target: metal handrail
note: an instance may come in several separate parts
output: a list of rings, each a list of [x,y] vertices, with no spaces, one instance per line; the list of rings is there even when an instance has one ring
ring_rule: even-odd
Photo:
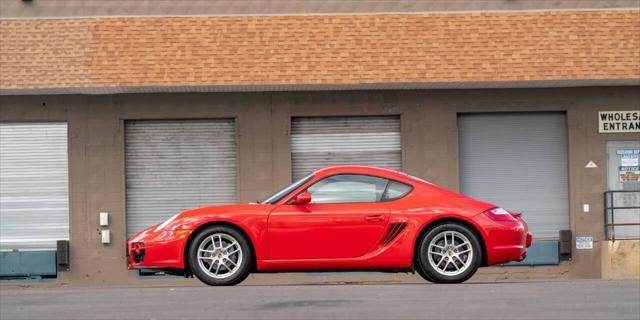
[[[640,196],[640,190],[637,191],[633,190],[619,190],[615,191],[606,191],[604,194],[604,209],[605,207],[604,218],[606,240],[616,241],[615,232],[615,226],[640,226],[640,222],[638,223],[615,223],[615,216],[616,210],[635,209],[640,209],[640,206],[622,206],[616,207],[614,204],[614,194],[621,193],[636,193]],[[640,239],[640,238],[633,238],[636,239]]]

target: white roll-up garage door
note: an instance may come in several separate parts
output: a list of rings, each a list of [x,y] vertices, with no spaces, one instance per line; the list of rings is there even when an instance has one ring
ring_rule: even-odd
[[[233,119],[219,119],[217,120],[199,120],[157,121],[153,120],[129,121],[125,123],[126,196],[127,222],[127,230],[128,236],[185,210],[211,205],[231,203],[236,203],[236,153],[235,124]]]
[[[291,127],[292,177],[296,180],[313,171],[327,166],[351,164],[378,166],[398,170],[402,168],[400,129],[400,116],[363,116],[361,117],[297,117],[292,119]]]
[[[68,156],[67,137],[67,124],[63,122],[49,122],[47,123],[0,123],[0,249],[56,249],[56,240],[69,240]]]
[[[504,113],[486,114],[463,114],[458,117],[460,158],[460,180],[462,193],[496,204],[510,210],[521,212],[536,239],[558,239],[558,230],[569,229],[569,217],[567,161],[567,135],[566,118],[564,113]]]

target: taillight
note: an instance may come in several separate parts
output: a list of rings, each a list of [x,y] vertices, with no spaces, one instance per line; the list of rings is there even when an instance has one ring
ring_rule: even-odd
[[[498,207],[498,208],[491,209],[484,212],[485,214],[495,221],[505,221],[514,222],[518,221],[506,210]]]
[[[145,247],[144,243],[140,242],[135,242],[137,243],[132,243],[132,252],[134,260],[135,263],[139,263],[143,261],[145,256]]]
[[[136,243],[132,243],[131,247],[134,254],[137,254],[141,252],[145,249],[145,247],[144,243],[140,242],[134,242]]]

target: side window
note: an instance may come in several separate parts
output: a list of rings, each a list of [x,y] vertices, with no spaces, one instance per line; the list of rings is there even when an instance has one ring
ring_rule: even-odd
[[[347,174],[343,175],[337,175],[328,177],[311,186],[306,190],[312,195],[312,199],[311,203],[317,204],[346,203],[380,202],[386,187],[388,180],[383,178],[361,175],[352,175]]]
[[[390,181],[385,194],[384,193],[383,201],[389,201],[401,198],[408,194],[412,190],[412,186],[402,183],[395,181]]]

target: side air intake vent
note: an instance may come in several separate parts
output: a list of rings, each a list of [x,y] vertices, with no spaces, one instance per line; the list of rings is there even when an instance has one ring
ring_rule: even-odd
[[[406,225],[405,223],[391,223],[386,235],[381,242],[381,245],[386,245],[390,243],[395,239],[396,239],[401,232],[405,229]]]

